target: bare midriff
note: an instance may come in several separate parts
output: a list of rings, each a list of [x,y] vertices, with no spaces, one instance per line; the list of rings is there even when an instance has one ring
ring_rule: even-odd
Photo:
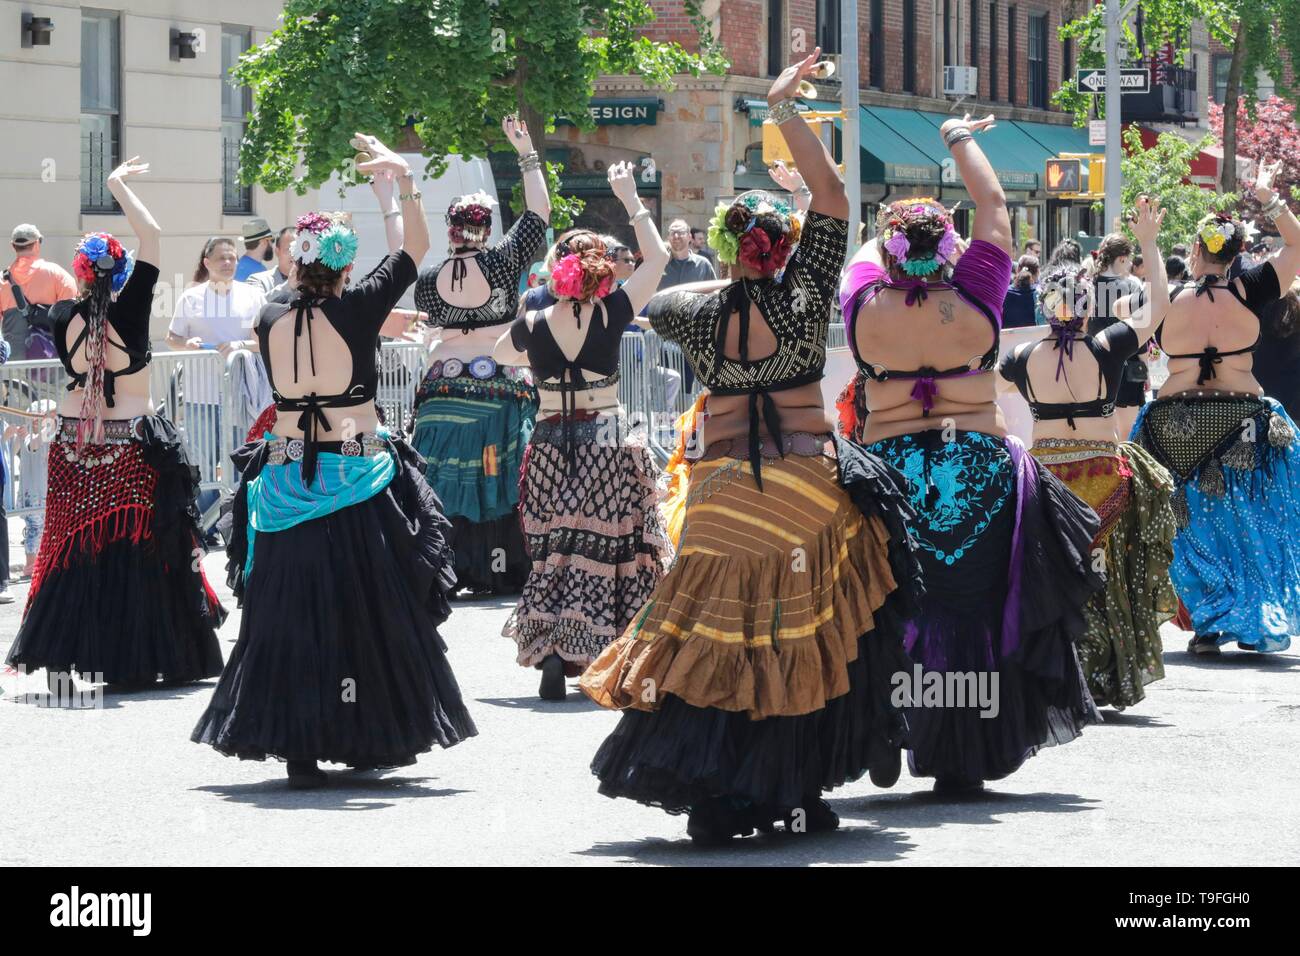
[[[441,360],[456,359],[466,363],[481,356],[491,356],[499,338],[509,330],[511,323],[505,322],[501,324],[466,330],[455,328],[446,328],[441,331],[441,338],[431,345],[429,358],[430,362]]]
[[[778,412],[783,434],[788,435],[797,432],[824,434],[835,430],[825,407],[820,383],[814,383],[793,388],[768,392]],[[750,432],[750,396],[746,395],[710,395],[705,406],[707,414],[704,426],[699,430],[698,440],[702,451],[712,442],[741,438],[747,439]],[[760,418],[759,429],[762,437],[771,437]]]

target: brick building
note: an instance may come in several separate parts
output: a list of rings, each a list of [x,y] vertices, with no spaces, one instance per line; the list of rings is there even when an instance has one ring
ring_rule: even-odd
[[[1086,131],[1072,129],[1069,117],[1051,107],[1051,97],[1076,65],[1071,45],[1058,39],[1058,28],[1088,4],[1080,0],[858,0],[858,32],[864,222],[873,221],[875,204],[908,195],[934,194],[953,204],[962,202],[965,192],[943,163],[946,154],[936,128],[952,112],[996,113],[1000,124],[981,139],[1006,189],[1019,235],[1048,242],[1094,226],[1086,204],[1049,200],[1040,183],[1045,157],[1065,151],[1089,151]],[[839,54],[841,0],[704,0],[703,9],[732,64],[725,76],[680,77],[674,91],[650,90],[637,77],[602,76],[591,107],[600,125],[592,133],[562,126],[547,144],[550,157],[565,163],[564,188],[589,200],[582,224],[629,237],[630,230],[602,180],[607,163],[631,159],[644,169],[642,191],[662,222],[680,215],[695,225],[706,222],[716,202],[751,187],[772,186],[761,158],[761,126],[770,81],[789,61],[819,45],[834,58]],[[692,45],[696,37],[681,0],[651,0],[658,19],[645,30],[649,37]],[[944,93],[944,65],[976,67],[978,95],[962,98]],[[818,85],[816,108],[839,109],[839,76]]]

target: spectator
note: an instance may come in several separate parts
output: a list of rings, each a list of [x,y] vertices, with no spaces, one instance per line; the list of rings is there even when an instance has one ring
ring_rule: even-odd
[[[671,257],[658,286],[659,291],[683,284],[714,280],[718,277],[709,260],[691,251],[691,231],[685,220],[677,219],[670,223],[667,236]]]
[[[1078,242],[1072,239],[1064,239],[1055,247],[1050,255],[1045,269],[1048,273],[1055,271],[1057,267],[1066,264],[1081,266],[1083,261],[1082,249]]]
[[[691,227],[691,248],[694,253],[709,260],[716,276],[718,265],[716,253],[708,246],[706,230],[698,227]]]
[[[637,266],[637,260],[630,247],[615,241],[607,246],[607,258],[614,264],[614,273],[616,282],[620,285],[631,277]]]
[[[180,293],[166,339],[168,347],[176,351],[214,349],[226,356],[239,349],[259,350],[253,329],[258,313],[267,298],[257,286],[237,281],[237,249],[234,241],[225,237],[213,237],[206,243],[194,276],[195,285]],[[219,373],[210,375],[195,375],[192,381],[182,381],[184,400],[184,419],[193,449],[196,435],[211,436],[195,459],[206,456],[209,474],[220,464],[221,395]],[[217,492],[209,490],[200,493],[199,508],[205,511],[217,497]],[[242,443],[243,434],[237,436],[236,443]],[[206,462],[195,460],[202,469]]]
[[[1038,297],[1039,260],[1035,256],[1026,254],[1018,260],[1016,273],[1004,302],[1003,319],[1003,328],[1025,327],[1037,325],[1036,308]]]
[[[1041,244],[1039,240],[1033,239],[1025,243],[1023,251],[1022,261],[1024,257],[1031,257],[1037,260],[1041,258]]]
[[[1139,280],[1145,282],[1147,277],[1143,256],[1139,254],[1133,254],[1131,262],[1131,269],[1130,274]]]
[[[0,453],[0,604],[9,604],[14,602],[14,598],[9,589],[10,567],[9,562],[8,518],[6,513],[4,490],[9,477],[6,473],[5,456]],[[0,335],[0,364],[7,363],[11,350],[6,340]],[[5,439],[11,438],[10,427],[5,429]]]
[[[1166,271],[1168,281],[1171,285],[1178,282],[1185,282],[1191,280],[1191,275],[1189,271],[1185,260],[1177,255],[1171,255],[1166,260]]]
[[[18,483],[14,490],[13,501],[14,508],[23,509],[24,531],[23,535],[24,563],[20,579],[29,581],[34,572],[44,523],[43,503],[46,495],[48,446],[42,432],[47,418],[54,415],[57,407],[53,400],[42,399],[29,404],[27,411],[38,416],[6,429],[6,437],[12,438],[12,457],[17,466]],[[7,527],[2,532],[7,541]]]
[[[52,334],[48,319],[48,307],[60,300],[75,298],[78,291],[73,277],[62,267],[41,257],[42,235],[35,225],[21,224],[14,229],[11,236],[11,244],[15,257],[9,268],[0,275],[0,313],[3,317],[1,332],[11,348],[13,360],[44,359],[56,356]]]
[[[289,277],[291,266],[291,257],[290,252],[296,233],[294,227],[284,227],[276,236],[273,250],[277,264],[275,268],[254,273],[246,281],[260,289],[267,296],[277,287],[286,283]]]
[[[1189,247],[1185,244],[1180,243],[1174,245],[1170,251],[1170,256],[1176,256],[1183,259],[1185,263],[1189,256]]]
[[[235,281],[244,282],[253,275],[268,269],[267,263],[275,259],[275,251],[273,243],[273,233],[265,219],[255,218],[245,223],[242,229],[245,251],[244,255],[239,259],[234,277]]]
[[[1296,334],[1300,321],[1300,279],[1298,279],[1281,298],[1266,308],[1260,324],[1260,341],[1254,353],[1253,374],[1267,395],[1277,400],[1293,418],[1300,414],[1300,334]]]

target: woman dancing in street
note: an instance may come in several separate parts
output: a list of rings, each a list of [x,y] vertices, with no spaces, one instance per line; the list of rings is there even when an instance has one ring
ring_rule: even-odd
[[[312,213],[299,218],[293,250],[293,301],[266,304],[255,329],[279,413],[272,431],[242,447],[233,457],[240,472],[228,553],[230,583],[243,608],[239,640],[192,739],[228,755],[260,760],[269,755],[288,761],[289,786],[308,789],[328,782],[318,760],[371,769],[406,765],[435,744],[447,747],[475,734],[436,627],[448,617],[447,593],[454,580],[445,536],[448,526],[423,475],[423,461],[403,440],[381,425],[375,410],[379,330],[393,306],[417,276],[417,265],[430,244],[422,205],[408,164],[373,137],[363,137],[372,159],[356,167],[363,172],[391,171],[398,179],[404,234],[403,249],[389,255],[361,281],[348,286],[358,239],[341,214]]]
[[[520,278],[543,247],[550,207],[543,168],[524,123],[509,115],[501,124],[508,142],[518,151],[527,208],[499,243],[488,248],[494,203],[484,192],[461,196],[450,205],[446,216],[451,255],[440,264],[423,272],[416,286],[416,304],[432,326],[444,331],[430,352],[430,367],[416,394],[413,446],[427,461],[427,476],[453,525],[448,541],[454,550],[458,586],[476,592],[517,593],[527,577],[529,564],[519,526],[518,502],[521,461],[533,429],[539,398],[527,368],[495,362],[491,353],[505,325],[515,317]]]
[[[1076,268],[1067,267],[1046,275],[1041,290],[1049,326],[1049,338],[1017,347],[1000,365],[1001,376],[1020,390],[1034,417],[1032,454],[1098,514],[1102,527],[1091,547],[1106,571],[1106,589],[1093,596],[1085,610],[1087,627],[1077,649],[1094,703],[1123,709],[1144,699],[1146,685],[1164,677],[1159,625],[1175,614],[1178,605],[1169,576],[1175,522],[1169,501],[1173,486],[1170,474],[1139,446],[1118,439],[1115,410],[1125,382],[1126,361],[1142,349],[1169,308],[1168,286],[1156,240],[1165,212],[1141,196],[1131,227],[1150,266],[1150,301],[1145,303],[1141,289],[1109,304],[1115,320],[1095,335],[1087,332],[1096,302],[1093,282]]]
[[[135,261],[116,238],[104,232],[83,237],[72,262],[80,296],[56,304],[50,311],[57,353],[70,379],[68,395],[59,403],[59,427],[49,448],[45,524],[23,621],[6,662],[12,665],[47,669],[52,691],[74,670],[90,680],[128,686],[195,681],[221,673],[222,659],[215,632],[226,616],[202,573],[197,503],[198,478],[172,422],[155,413],[150,394],[149,320],[158,270],[161,229],[125,181],[149,170],[136,157],[114,169],[106,182],[140,243]]]
[[[668,259],[668,251],[637,194],[631,163],[610,166],[609,184],[628,212],[645,261],[622,286],[614,290],[614,272],[603,244],[591,232],[570,237],[566,254],[557,261],[548,282],[557,304],[517,319],[495,348],[498,362],[530,365],[542,395],[540,417],[524,460],[520,509],[532,567],[516,608],[502,632],[516,642],[518,664],[543,670],[539,695],[545,699],[565,698],[565,676],[576,676],[622,633],[663,575],[669,551],[656,503],[658,471],[642,438],[628,433],[617,393],[621,336],[653,295]]]
[[[1290,280],[1300,267],[1300,224],[1271,184],[1278,165],[1262,164],[1254,193],[1286,244],[1274,257],[1247,268],[1229,282],[1225,274],[1244,246],[1244,224],[1227,215],[1212,215],[1200,223],[1189,263],[1195,282],[1174,287],[1167,316],[1155,332],[1156,343],[1169,357],[1169,375],[1157,400],[1143,407],[1132,436],[1172,473],[1176,485],[1172,506],[1178,523],[1171,574],[1176,591],[1189,612],[1194,631],[1190,652],[1219,655],[1221,645],[1233,642],[1241,649],[1262,652],[1285,651],[1300,628],[1300,455],[1292,419],[1277,401],[1267,396],[1252,373],[1253,354],[1261,338],[1261,319],[1282,294],[1279,277]]]
[[[907,745],[913,774],[936,777],[936,791],[971,791],[1015,771],[1038,748],[1071,740],[1098,715],[1084,684],[1074,646],[1084,627],[1083,608],[1103,580],[1091,567],[1090,545],[1099,530],[1097,516],[1007,434],[990,372],[996,367],[1002,306],[1012,271],[1010,223],[1002,188],[973,135],[994,122],[991,116],[983,120],[949,119],[940,132],[976,205],[973,239],[955,267],[948,268],[959,243],[948,211],[932,200],[904,199],[882,209],[878,222],[879,247],[868,244],[846,269],[840,293],[850,346],[866,382],[865,395],[870,414],[863,429],[866,449],[892,464],[908,479],[927,592],[925,607],[907,624],[907,647],[923,683],[911,679]],[[955,690],[935,706],[923,689],[937,685]],[[982,692],[955,693],[972,681],[984,683]]]
[[[919,589],[917,567],[904,526],[910,515],[897,475],[878,459],[833,436],[821,393],[830,310],[847,243],[847,196],[833,160],[798,112],[794,98],[799,82],[816,70],[817,51],[778,76],[768,95],[771,111],[813,196],[800,234],[789,206],[763,190],[748,192],[716,211],[708,241],[737,277],[710,292],[670,290],[651,300],[649,320],[660,336],[679,343],[709,394],[699,422],[680,550],[670,572],[628,629],[584,674],[580,686],[596,703],[624,710],[620,723],[592,760],[602,793],[689,815],[688,834],[698,843],[711,844],[771,828],[778,819],[797,832],[835,829],[839,821],[821,793],[870,772],[878,785],[891,785],[898,775],[899,715],[889,707],[890,674],[908,670],[899,622]]]

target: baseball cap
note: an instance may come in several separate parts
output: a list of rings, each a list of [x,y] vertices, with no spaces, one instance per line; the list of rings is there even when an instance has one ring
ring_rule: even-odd
[[[244,223],[242,227],[242,234],[244,241],[251,242],[270,237],[273,235],[268,223],[265,219],[259,218],[254,218]]]
[[[11,243],[16,246],[25,246],[43,240],[43,236],[35,225],[25,223],[15,227],[11,235]]]

